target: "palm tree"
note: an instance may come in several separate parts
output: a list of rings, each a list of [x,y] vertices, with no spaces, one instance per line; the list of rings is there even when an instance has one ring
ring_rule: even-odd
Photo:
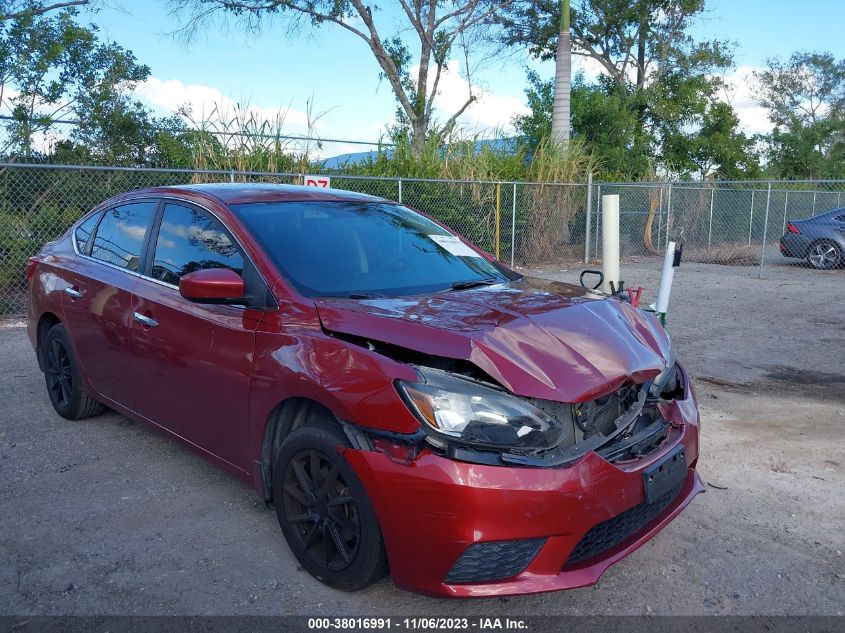
[[[570,103],[571,69],[570,16],[570,0],[561,0],[561,19],[559,41],[556,56],[556,66],[555,89],[552,119],[552,135],[554,139],[564,144],[568,142],[570,135]]]

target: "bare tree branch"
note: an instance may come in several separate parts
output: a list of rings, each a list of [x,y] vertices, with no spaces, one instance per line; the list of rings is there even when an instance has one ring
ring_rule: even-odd
[[[475,95],[470,95],[466,102],[462,105],[460,109],[456,112],[447,120],[442,129],[441,134],[448,134],[454,127],[458,119],[466,110],[469,106],[478,99]]]
[[[428,33],[422,27],[420,12],[421,8],[418,4],[414,11],[412,11],[406,0],[400,0],[400,3],[405,13],[421,40],[427,41],[430,47],[434,45],[428,37]]]

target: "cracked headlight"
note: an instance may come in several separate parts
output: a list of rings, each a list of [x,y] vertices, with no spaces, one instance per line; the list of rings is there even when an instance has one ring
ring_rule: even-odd
[[[562,428],[556,420],[520,398],[438,370],[418,369],[423,377],[423,382],[397,381],[397,387],[411,409],[434,436],[485,448],[533,451],[545,450],[556,446],[561,439]]]

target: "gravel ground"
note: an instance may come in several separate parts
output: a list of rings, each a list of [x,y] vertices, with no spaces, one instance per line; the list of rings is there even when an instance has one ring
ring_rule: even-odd
[[[436,600],[397,590],[388,579],[353,595],[328,589],[300,569],[281,536],[275,517],[248,488],[147,427],[112,413],[81,422],[66,422],[53,413],[23,327],[9,322],[0,328],[0,614],[380,615],[679,614],[842,614],[845,603],[845,496],[845,369],[844,272],[820,273],[792,267],[768,267],[766,280],[755,279],[756,269],[686,264],[677,273],[669,323],[680,357],[696,378],[704,426],[699,470],[709,489],[655,539],[609,570],[593,588],[506,599]],[[623,265],[630,280],[655,289],[658,272],[654,260]],[[532,272],[548,277],[573,281],[581,269],[559,265]]]

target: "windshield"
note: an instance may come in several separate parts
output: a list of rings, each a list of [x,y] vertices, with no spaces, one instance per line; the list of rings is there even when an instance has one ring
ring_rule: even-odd
[[[305,296],[398,296],[469,287],[478,284],[506,281],[510,278],[505,271],[484,258],[434,222],[402,206],[386,203],[360,201],[322,202],[283,202],[242,204],[231,206],[286,278]]]

